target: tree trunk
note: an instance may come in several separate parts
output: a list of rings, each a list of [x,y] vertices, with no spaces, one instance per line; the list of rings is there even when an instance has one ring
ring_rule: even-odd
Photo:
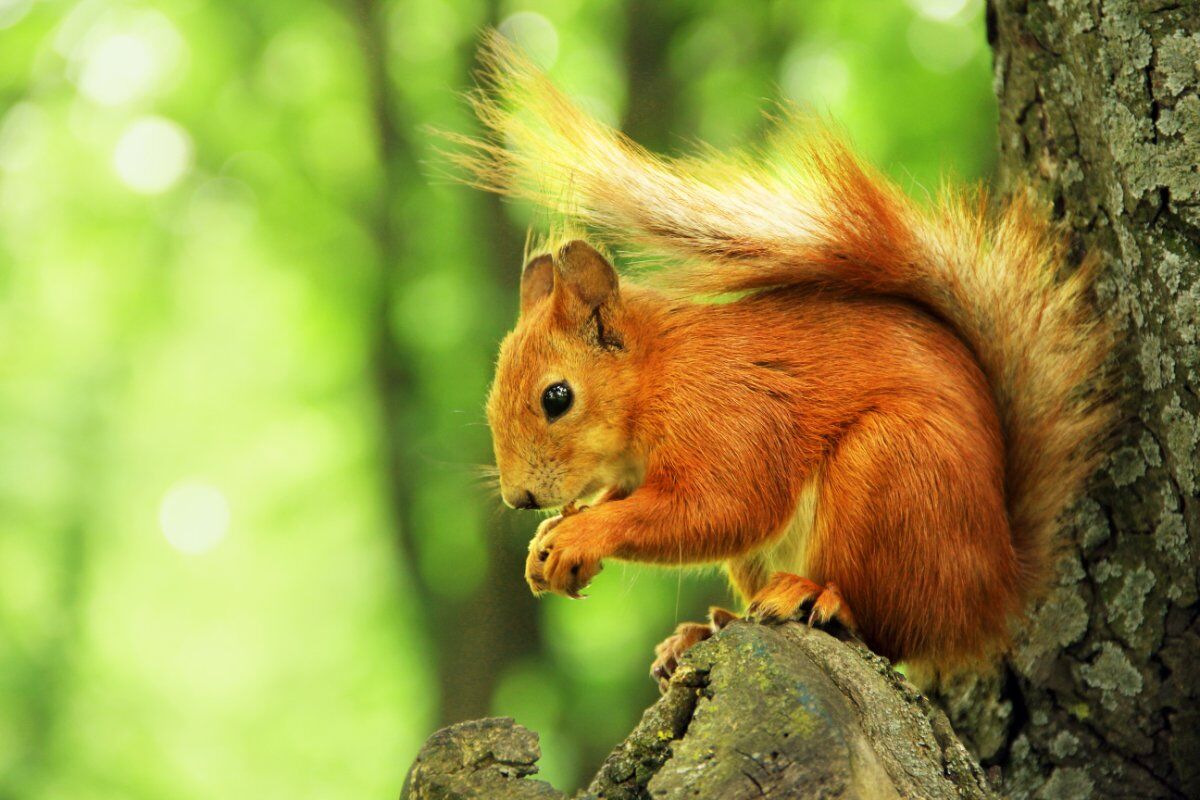
[[[445,723],[457,722],[489,713],[497,685],[510,665],[539,652],[542,646],[535,597],[524,589],[519,573],[514,573],[513,564],[524,564],[532,524],[525,514],[497,507],[486,537],[487,563],[485,578],[470,596],[449,601],[443,599],[433,614],[443,669],[451,674],[441,674],[441,720]],[[481,256],[481,279],[493,285],[491,296],[507,300],[516,311],[521,266],[522,236],[513,222],[506,217],[499,196],[490,194],[480,198],[481,208],[475,211],[478,235],[489,244]],[[469,83],[477,68],[474,41],[469,38],[461,59],[467,71],[463,81]],[[488,24],[495,26],[501,20],[498,0],[491,0],[486,4]],[[498,340],[510,323],[506,318],[493,332]],[[492,356],[493,341],[483,343]],[[499,506],[498,493],[493,501]]]
[[[371,349],[370,368],[377,408],[384,498],[397,556],[397,568],[412,588],[412,602],[420,611],[412,616],[426,621],[429,638],[435,648],[439,717],[444,724],[488,713],[496,683],[507,665],[539,647],[533,596],[510,591],[511,575],[500,569],[523,557],[524,549],[516,535],[490,537],[487,572],[478,589],[466,598],[441,597],[418,568],[417,532],[412,512],[414,489],[421,477],[410,444],[417,438],[414,408],[419,405],[415,357],[397,337],[394,329],[396,292],[408,277],[401,267],[412,260],[407,235],[397,216],[399,199],[419,181],[420,171],[410,132],[412,125],[387,70],[388,56],[396,47],[389,39],[384,7],[378,0],[345,0],[345,7],[359,37],[380,174],[378,189],[369,208],[369,224],[378,259],[377,289],[367,322]],[[519,253],[519,244],[510,229],[489,212],[481,221],[491,242],[506,242],[492,252]],[[519,265],[487,263],[492,278],[502,283],[504,273],[518,274]],[[529,525],[506,512],[495,527],[509,531],[515,524]],[[515,299],[516,287],[502,287]]]
[[[668,45],[676,36],[682,17],[681,9],[677,5],[650,0],[628,0],[626,7],[626,26],[625,47],[626,81],[630,94],[636,101],[627,104],[621,128],[633,140],[655,152],[669,153],[675,143],[671,138],[678,133],[674,130],[679,87],[668,62]]]
[[[1014,192],[1029,185],[1050,202],[1079,249],[1101,256],[1105,268],[1097,292],[1118,337],[1114,390],[1122,404],[1123,421],[1089,495],[1079,506],[1069,529],[1071,544],[1052,595],[1033,615],[1002,678],[946,687],[943,698],[959,733],[972,743],[985,764],[999,765],[1005,791],[1015,798],[1150,797],[1200,796],[1200,625],[1197,606],[1197,544],[1200,539],[1200,480],[1196,456],[1200,433],[1200,95],[1200,3],[1157,0],[1053,0],[1049,3],[995,0],[988,7],[988,35],[995,55],[995,86],[1000,106],[1001,185]]]

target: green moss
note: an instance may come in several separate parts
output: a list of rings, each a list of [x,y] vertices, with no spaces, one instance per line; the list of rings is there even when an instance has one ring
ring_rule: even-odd
[[[1103,642],[1099,655],[1089,664],[1082,666],[1078,671],[1086,684],[1100,690],[1101,706],[1110,711],[1116,710],[1119,702],[1118,694],[1131,697],[1141,692],[1144,684],[1141,673],[1134,666],[1119,645],[1114,642]]]
[[[1161,450],[1153,436],[1147,432],[1143,432],[1140,442],[1140,448],[1147,465],[1154,467],[1162,466],[1162,459]]]
[[[1158,46],[1156,72],[1161,78],[1163,87],[1172,95],[1177,96],[1187,89],[1195,87],[1200,80],[1200,34],[1189,36],[1177,33],[1164,39]]]
[[[1153,392],[1163,388],[1173,382],[1175,378],[1175,366],[1173,358],[1165,348],[1161,339],[1156,336],[1147,334],[1143,338],[1139,354],[1139,363],[1142,369],[1145,389],[1149,392]]]
[[[1174,507],[1165,507],[1154,530],[1154,539],[1156,548],[1165,554],[1172,560],[1181,565],[1187,562],[1190,550],[1188,534],[1183,517]]]
[[[1196,493],[1196,473],[1195,455],[1200,444],[1200,418],[1183,408],[1179,396],[1174,394],[1162,413],[1162,420],[1166,428],[1166,446],[1175,464],[1174,474],[1182,489],[1190,493]]]
[[[1101,506],[1094,499],[1084,497],[1076,506],[1075,527],[1080,531],[1079,538],[1085,551],[1089,551],[1111,538],[1111,528]]]
[[[1119,589],[1108,604],[1110,622],[1117,633],[1132,646],[1136,635],[1147,632],[1143,625],[1145,619],[1144,610],[1146,598],[1157,583],[1156,574],[1141,564],[1126,572]]]
[[[1116,451],[1110,458],[1109,472],[1116,486],[1121,487],[1130,485],[1145,474],[1146,468],[1144,457],[1135,448],[1127,446]],[[1143,352],[1143,373],[1147,372],[1147,368]],[[1152,369],[1155,361],[1151,359]]]
[[[1036,679],[1049,658],[1063,648],[1079,640],[1086,632],[1088,624],[1088,607],[1075,588],[1061,587],[1054,590],[1045,602],[1032,616],[1025,643],[1014,656],[1015,664],[1024,676]]]
[[[1120,564],[1107,559],[1097,562],[1093,568],[1092,573],[1096,580],[1103,583],[1121,575],[1123,570]]]
[[[1077,737],[1067,730],[1062,730],[1051,739],[1049,747],[1051,754],[1060,759],[1064,759],[1077,753],[1080,747],[1080,743]]]
[[[1055,769],[1050,778],[1035,796],[1041,800],[1088,800],[1095,796],[1095,784],[1084,770],[1076,767],[1061,767]]]

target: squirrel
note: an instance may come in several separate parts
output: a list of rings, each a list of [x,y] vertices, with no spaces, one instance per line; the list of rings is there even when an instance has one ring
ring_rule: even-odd
[[[669,260],[645,281],[619,275],[598,245],[579,238],[530,259],[522,271],[518,321],[502,342],[487,408],[504,503],[515,508],[564,510],[541,523],[530,545],[525,575],[531,590],[577,597],[609,558],[668,565],[722,563],[751,620],[842,624],[886,659],[946,672],[999,655],[1010,641],[1014,626],[1050,580],[1057,551],[1057,519],[1082,489],[1111,416],[1101,379],[1111,337],[1090,301],[1096,262],[1070,270],[1067,245],[1023,198],[991,215],[983,192],[947,190],[932,209],[922,208],[860,159],[829,129],[793,115],[762,153],[669,159],[653,155],[577,107],[510,44],[494,33],[485,42],[483,86],[471,99],[489,134],[462,138],[455,160],[481,188],[533,201],[609,241],[625,242]],[[707,622],[684,623],[657,648],[652,674],[665,683],[685,650],[739,616],[714,608]]]

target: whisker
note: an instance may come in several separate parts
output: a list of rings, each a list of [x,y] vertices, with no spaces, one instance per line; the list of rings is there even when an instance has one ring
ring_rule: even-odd
[[[489,494],[499,494],[500,487],[499,480],[495,478],[480,477],[474,480],[473,485],[480,488],[489,490]]]

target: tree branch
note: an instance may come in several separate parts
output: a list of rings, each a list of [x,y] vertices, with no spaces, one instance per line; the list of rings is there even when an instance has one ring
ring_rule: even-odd
[[[646,712],[638,726],[609,756],[579,800],[656,798],[729,799],[766,797],[856,797],[994,798],[980,767],[957,739],[944,714],[883,660],[860,645],[842,642],[823,632],[795,624],[776,627],[737,622],[686,653],[667,693]],[[531,779],[539,753],[536,735],[507,719],[490,719],[454,725],[432,735],[411,767],[401,800],[510,800],[566,798],[547,783]]]

